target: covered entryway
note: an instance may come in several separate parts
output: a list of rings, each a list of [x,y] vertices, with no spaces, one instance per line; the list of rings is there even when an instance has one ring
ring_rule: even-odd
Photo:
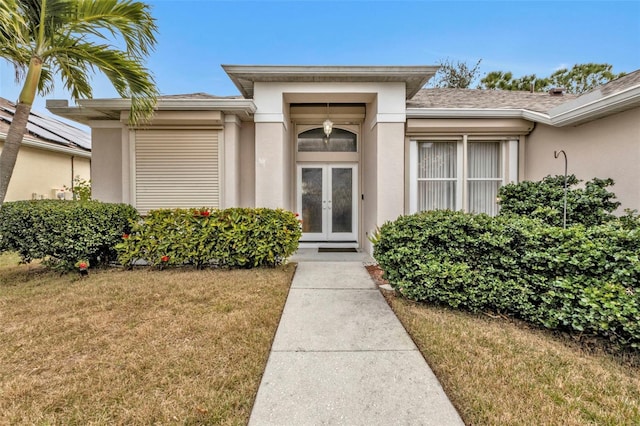
[[[312,245],[328,247],[335,246],[345,246],[358,247],[359,221],[359,172],[360,150],[358,137],[359,125],[346,125],[332,129],[328,137],[323,128],[312,125],[298,125],[296,143],[296,209],[301,214],[303,234],[301,240],[306,245]]]

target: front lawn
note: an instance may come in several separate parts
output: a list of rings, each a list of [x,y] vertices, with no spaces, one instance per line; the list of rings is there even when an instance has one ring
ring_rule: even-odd
[[[523,322],[492,318],[479,314],[473,314],[416,303],[387,294],[388,301],[416,343],[466,423],[470,425],[640,425],[640,354],[631,354],[625,359],[594,350],[587,352],[554,336],[551,332],[528,326]]]
[[[7,424],[239,424],[247,422],[295,268],[291,265],[272,269],[236,270],[94,271],[85,279],[76,274],[62,275],[47,271],[36,265],[6,266],[16,262],[4,255],[0,259],[0,370],[0,424]]]

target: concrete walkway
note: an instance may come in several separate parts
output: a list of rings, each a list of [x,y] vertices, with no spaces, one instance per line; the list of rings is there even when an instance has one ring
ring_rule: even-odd
[[[371,259],[359,253],[349,257],[342,253],[340,259],[353,261],[336,261],[336,252],[315,260],[322,260],[329,257],[332,261],[312,261],[301,256],[292,260],[299,262],[248,425],[464,425],[420,353],[368,275],[363,263]]]

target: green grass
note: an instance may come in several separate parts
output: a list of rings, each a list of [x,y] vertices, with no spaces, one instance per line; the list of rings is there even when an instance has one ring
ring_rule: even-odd
[[[93,272],[85,279],[76,274],[60,275],[38,266],[21,265],[0,267],[0,424],[208,424],[241,425],[247,422],[295,268],[292,264],[281,268],[236,271],[204,270],[126,271],[114,270]],[[16,263],[5,255],[0,258],[4,265]]]
[[[636,363],[596,350],[585,351],[579,345],[571,344],[547,331],[534,328],[520,322],[465,313],[412,302],[387,294],[388,301],[416,343],[466,423],[472,425],[640,425],[640,369]]]

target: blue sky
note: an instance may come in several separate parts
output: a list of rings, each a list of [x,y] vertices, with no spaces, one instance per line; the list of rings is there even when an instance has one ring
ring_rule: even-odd
[[[640,69],[640,1],[512,1],[508,2],[488,1],[285,1],[149,0],[159,27],[158,45],[148,62],[162,94],[205,92],[218,95],[234,95],[238,92],[221,68],[219,64],[330,65],[433,65],[444,59],[474,63],[481,58],[481,74],[496,70],[511,71],[517,76],[533,73],[544,76],[563,66],[589,62],[610,63],[616,72]],[[14,83],[12,68],[4,61],[0,62],[0,96],[13,100],[18,96],[19,86]],[[116,93],[104,78],[96,77],[94,81],[94,97],[116,97]],[[70,99],[59,83],[56,89],[48,98]],[[33,108],[44,111],[44,98],[39,98]]]

